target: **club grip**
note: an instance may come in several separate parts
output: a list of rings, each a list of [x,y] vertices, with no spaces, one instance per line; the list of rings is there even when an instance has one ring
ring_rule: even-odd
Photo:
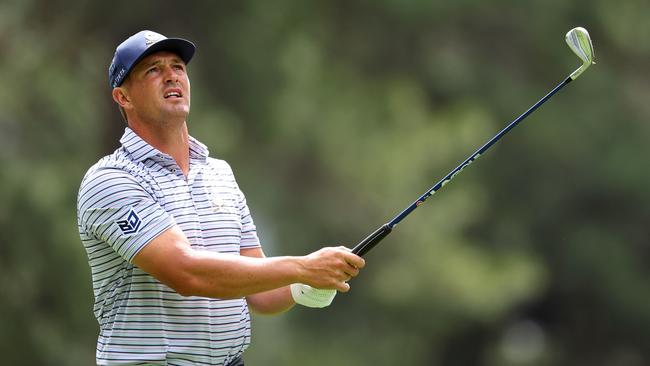
[[[362,256],[369,251],[381,241],[385,237],[393,230],[388,224],[384,224],[359,243],[352,249],[352,253],[357,255]]]

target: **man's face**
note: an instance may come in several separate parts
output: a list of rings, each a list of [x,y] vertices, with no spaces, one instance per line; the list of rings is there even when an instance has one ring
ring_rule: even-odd
[[[186,71],[186,66],[179,56],[170,52],[162,51],[150,55],[141,60],[130,73],[123,85],[131,103],[123,108],[128,112],[135,115],[144,122],[164,122],[180,118],[185,119],[189,113],[190,107],[190,83]]]

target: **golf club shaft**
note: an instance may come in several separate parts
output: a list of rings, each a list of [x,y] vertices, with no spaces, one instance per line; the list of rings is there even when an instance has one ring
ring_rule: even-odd
[[[414,202],[390,221],[380,227],[356,245],[352,250],[353,253],[362,256],[374,247],[391,232],[393,228],[430,197],[452,180],[458,174],[472,163],[524,119],[549,99],[563,87],[574,79],[568,77],[554,88],[546,95],[503,129],[493,137],[480,148],[454,169],[450,172],[441,180],[423,194]]]

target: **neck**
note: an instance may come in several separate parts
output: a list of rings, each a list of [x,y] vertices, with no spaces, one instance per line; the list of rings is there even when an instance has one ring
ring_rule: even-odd
[[[129,122],[129,127],[145,141],[158,150],[172,157],[186,177],[189,172],[189,135],[186,122],[162,125],[158,124],[154,125],[135,122]]]

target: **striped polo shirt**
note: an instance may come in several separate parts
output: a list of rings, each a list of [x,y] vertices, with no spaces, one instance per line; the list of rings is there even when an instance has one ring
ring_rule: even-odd
[[[241,354],[250,343],[250,316],[245,298],[229,300],[182,296],[132,264],[134,256],[153,239],[174,225],[180,227],[194,249],[239,255],[241,248],[254,248],[260,246],[255,227],[244,197],[236,182],[230,167],[226,162],[208,157],[207,147],[190,137],[190,169],[187,178],[172,158],[149,145],[130,129],[126,128],[120,147],[114,153],[103,158],[89,169],[82,181],[78,197],[78,229],[91,267],[94,297],[94,312],[100,327],[96,355],[97,365],[223,365]]]

